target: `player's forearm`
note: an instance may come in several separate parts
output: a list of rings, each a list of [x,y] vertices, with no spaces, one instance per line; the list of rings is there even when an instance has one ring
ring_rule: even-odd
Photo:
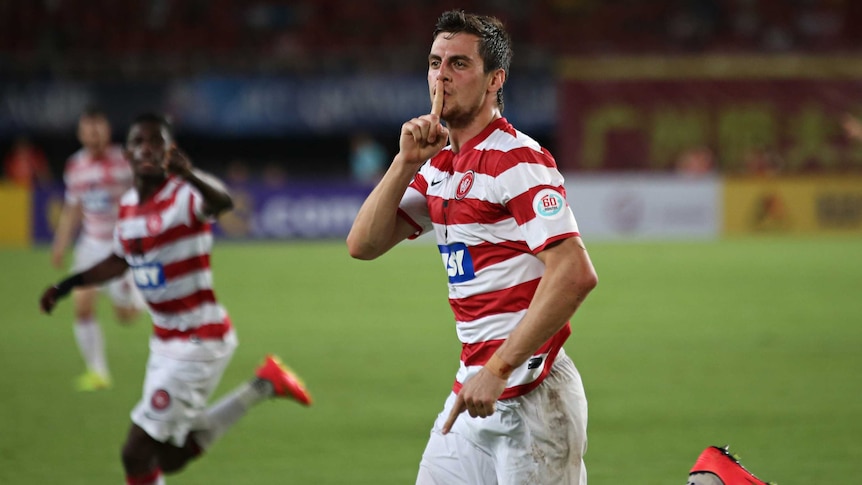
[[[571,318],[598,282],[595,271],[583,247],[577,237],[564,242],[568,256],[560,255],[546,260],[547,269],[537,289],[530,306],[523,319],[498,350],[497,355],[505,362],[514,367],[518,367],[533,355],[535,351],[562,328]]]
[[[396,158],[379,183],[372,191],[359,210],[346,240],[349,252],[356,259],[373,259],[384,253],[396,243],[398,222],[397,209],[406,189],[415,174],[413,170],[402,163]]]
[[[64,252],[70,245],[75,233],[80,226],[83,216],[82,211],[79,205],[73,205],[65,204],[62,210],[58,222],[52,247],[55,252]]]
[[[212,175],[198,169],[191,169],[182,176],[200,192],[204,200],[204,211],[211,216],[217,216],[233,208],[234,204],[231,196],[227,188],[219,179]]]
[[[64,296],[76,287],[83,286],[97,285],[118,277],[124,273],[128,267],[127,261],[113,254],[85,271],[70,276],[54,285],[58,291],[57,298]]]

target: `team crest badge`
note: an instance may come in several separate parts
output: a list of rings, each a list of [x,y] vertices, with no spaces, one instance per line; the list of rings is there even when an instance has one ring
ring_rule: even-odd
[[[461,200],[468,194],[472,187],[475,179],[475,174],[472,170],[465,173],[458,184],[455,196],[456,200]]]
[[[159,389],[154,392],[151,398],[151,405],[153,409],[161,411],[165,409],[169,406],[171,402],[171,398],[169,394],[165,389]]]
[[[150,235],[154,235],[158,233],[162,228],[162,220],[159,214],[151,214],[147,219],[146,224],[147,230]]]

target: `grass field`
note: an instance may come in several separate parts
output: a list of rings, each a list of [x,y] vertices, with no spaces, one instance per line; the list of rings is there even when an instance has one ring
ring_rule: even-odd
[[[582,372],[590,404],[588,468],[591,484],[682,484],[697,455],[705,446],[730,444],[753,473],[781,484],[854,483],[862,473],[862,242],[857,238],[791,239],[734,239],[717,243],[595,243],[589,247],[601,281],[576,317],[567,350]],[[403,246],[375,262],[352,261],[341,242],[318,243],[220,244],[214,255],[216,291],[231,314],[242,342],[216,394],[220,395],[248,377],[266,351],[276,352],[305,378],[317,402],[308,410],[291,402],[267,401],[255,409],[201,460],[168,481],[172,484],[410,484],[413,480],[430,425],[447,395],[457,364],[459,350],[447,305],[444,275],[434,248],[419,244]],[[39,315],[36,302],[43,287],[62,276],[49,267],[46,249],[0,250],[2,321],[0,358],[0,484],[117,484],[123,481],[118,451],[129,423],[128,412],[139,397],[147,350],[148,322],[143,317],[132,328],[116,325],[104,304],[100,309],[116,386],[110,391],[90,394],[73,392],[71,382],[82,366],[71,336],[71,301],[63,301],[53,316]]]

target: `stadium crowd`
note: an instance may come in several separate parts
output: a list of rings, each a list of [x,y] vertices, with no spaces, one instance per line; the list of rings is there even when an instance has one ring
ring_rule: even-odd
[[[0,78],[41,77],[88,78],[104,76],[136,78],[174,76],[216,72],[239,73],[300,73],[415,72],[422,58],[414,54],[427,48],[429,35],[423,22],[450,7],[493,14],[505,22],[518,48],[514,66],[531,69],[552,69],[554,59],[563,54],[598,55],[641,53],[856,51],[862,43],[862,32],[853,26],[862,23],[862,2],[850,0],[537,0],[528,2],[518,0],[261,0],[12,0],[0,2]]]

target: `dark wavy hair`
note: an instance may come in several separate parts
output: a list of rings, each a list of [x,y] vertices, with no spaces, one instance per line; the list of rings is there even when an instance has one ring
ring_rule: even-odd
[[[467,33],[479,37],[478,53],[483,60],[483,66],[485,74],[502,68],[508,77],[510,64],[513,54],[511,40],[501,21],[494,17],[466,13],[461,10],[451,10],[445,12],[438,18],[432,38],[436,39],[441,32],[452,33]],[[497,104],[502,112],[504,104],[502,86],[497,93]]]
[[[167,116],[153,112],[145,112],[136,116],[132,122],[132,125],[143,123],[152,123],[160,125],[163,128],[173,137],[173,126]]]

